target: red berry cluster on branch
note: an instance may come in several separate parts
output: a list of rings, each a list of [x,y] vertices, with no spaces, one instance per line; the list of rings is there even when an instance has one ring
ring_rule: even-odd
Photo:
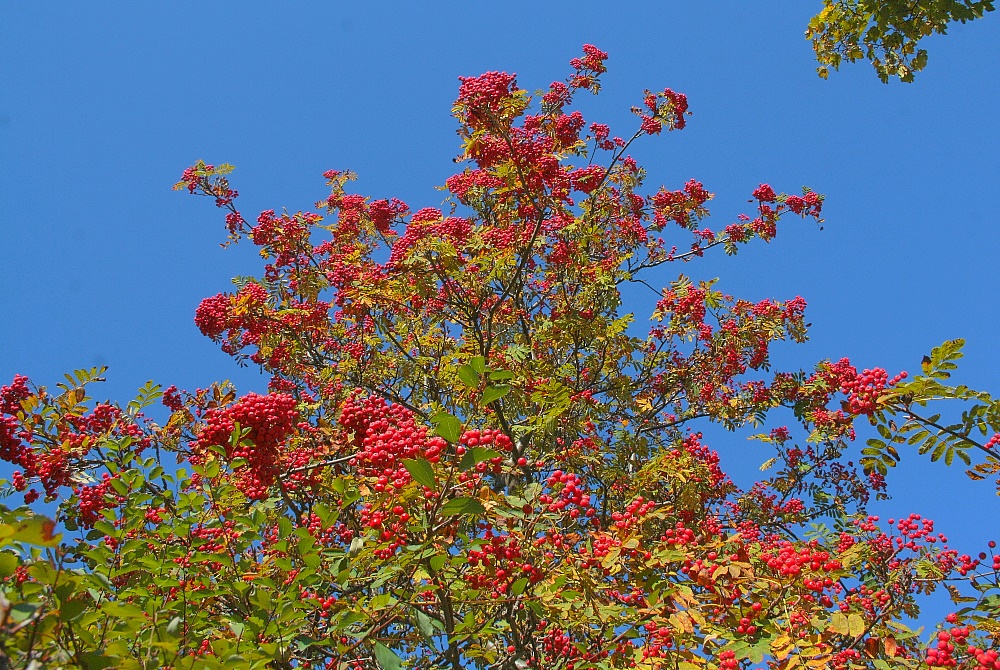
[[[441,437],[428,437],[428,427],[418,425],[412,411],[401,405],[387,403],[383,398],[372,396],[362,397],[362,390],[356,389],[341,405],[339,424],[353,435],[352,442],[359,450],[349,463],[357,468],[358,476],[375,479],[374,490],[380,493],[404,488],[413,479],[403,463],[404,459],[424,458],[432,463],[438,462],[447,444]]]
[[[206,424],[198,435],[195,448],[203,452],[210,446],[223,446],[228,460],[243,458],[247,465],[240,469],[239,487],[250,499],[265,499],[280,470],[279,465],[282,448],[289,437],[294,433],[299,417],[295,398],[286,394],[271,394],[263,396],[251,392],[229,407],[208,410],[204,416]],[[231,438],[238,422],[241,429],[248,431],[245,437],[234,447]]]
[[[852,379],[842,380],[842,390],[849,395],[848,400],[848,408],[851,413],[857,415],[870,415],[878,410],[878,403],[885,390],[895,385],[907,377],[907,372],[901,372],[890,380],[885,370],[881,368],[866,369]]]

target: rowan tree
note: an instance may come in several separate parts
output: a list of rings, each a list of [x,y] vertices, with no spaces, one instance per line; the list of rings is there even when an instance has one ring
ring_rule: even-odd
[[[608,55],[588,44],[567,78],[531,95],[503,71],[461,79],[456,105],[462,170],[446,180],[444,206],[420,208],[350,192],[350,172],[327,171],[328,193],[310,210],[243,217],[225,165],[194,164],[176,188],[207,197],[224,210],[230,243],[250,241],[265,261],[261,276],[236,278],[234,289],[205,299],[194,313],[197,327],[241,363],[256,365],[270,378],[268,393],[239,395],[227,382],[188,392],[149,384],[124,406],[89,398],[104,370],[77,371],[54,391],[17,377],[0,391],[0,458],[20,468],[3,492],[23,495],[27,506],[4,511],[0,534],[0,662],[10,667],[453,669],[920,667],[998,668],[999,555],[954,550],[930,520],[915,516],[882,521],[866,512],[870,499],[888,495],[887,477],[904,441],[948,463],[980,453],[979,478],[998,470],[1000,405],[986,394],[946,385],[962,343],[950,342],[932,352],[917,376],[857,369],[846,359],[819,362],[810,370],[772,371],[771,345],[805,340],[804,299],[750,301],[729,295],[717,282],[679,278],[661,288],[648,332],[622,302],[623,285],[662,283],[663,267],[773,239],[786,218],[820,219],[824,198],[812,190],[786,195],[763,183],[751,195],[749,210],[714,228],[707,224],[711,194],[699,181],[647,190],[645,172],[628,153],[634,142],[684,129],[689,115],[687,97],[670,89],[644,93],[632,132],[620,137],[572,108],[574,97],[598,91]],[[768,456],[764,478],[745,490],[736,486],[699,428],[711,422],[729,428],[755,425]],[[946,588],[957,606],[930,639],[910,629],[925,597]],[[960,422],[946,421],[922,409],[945,398],[967,405]],[[881,433],[860,450],[854,436],[870,422]],[[31,511],[41,498],[57,505],[54,520]],[[157,401],[170,415],[161,426],[150,418]],[[793,425],[776,425],[774,409],[792,413]]]
[[[893,76],[904,82],[912,82],[915,74],[926,66],[928,55],[926,50],[917,46],[920,40],[933,34],[945,34],[950,24],[957,22],[964,23],[983,17],[985,13],[994,10],[994,0],[824,0],[824,9],[810,21],[805,37],[811,39],[820,66],[817,70],[821,77],[827,78],[830,66],[836,71],[842,62],[870,61],[881,81],[886,84]]]

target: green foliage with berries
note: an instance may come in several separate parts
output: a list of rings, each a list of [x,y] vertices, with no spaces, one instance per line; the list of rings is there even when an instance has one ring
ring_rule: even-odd
[[[0,521],[0,666],[70,668],[563,669],[609,668],[890,667],[999,667],[1000,557],[951,550],[929,520],[913,516],[883,524],[865,511],[872,496],[887,496],[886,477],[905,443],[948,463],[957,455],[980,478],[996,472],[996,439],[975,441],[998,429],[998,405],[989,395],[946,385],[961,343],[947,343],[932,353],[918,377],[857,370],[845,359],[791,372],[771,370],[770,346],[805,340],[804,299],[750,301],[682,276],[658,291],[650,330],[643,334],[621,298],[623,285],[651,286],[660,267],[774,238],[782,217],[819,218],[824,199],[809,189],[790,196],[763,184],[752,193],[752,211],[715,230],[705,224],[712,195],[698,182],[646,191],[646,173],[627,152],[635,141],[686,126],[688,99],[670,89],[647,93],[636,111],[638,129],[624,139],[570,109],[574,95],[598,90],[606,54],[588,44],[568,78],[532,96],[504,72],[462,79],[456,106],[463,170],[446,181],[446,206],[410,212],[405,203],[350,194],[348,172],[326,172],[329,193],[312,212],[262,212],[251,225],[238,210],[228,167],[196,163],[177,187],[213,199],[225,212],[231,243],[250,238],[266,263],[261,277],[237,277],[234,290],[205,299],[194,314],[199,329],[242,363],[253,363],[270,377],[268,394],[239,394],[227,382],[190,392],[148,384],[124,407],[88,397],[104,370],[78,371],[52,392],[19,376],[0,390],[0,458],[19,468],[2,494],[23,495],[28,507],[2,510]],[[745,490],[735,486],[697,426],[765,426],[783,408],[797,423],[757,435],[769,455],[764,478]],[[910,627],[927,595],[945,588],[958,606],[931,642]],[[970,403],[959,421],[945,422],[923,408],[944,401]],[[855,422],[874,422],[882,436],[856,455]],[[53,521],[30,511],[41,496],[58,509]],[[161,424],[150,418],[159,402],[170,412]],[[986,460],[972,467],[970,452],[986,453]]]

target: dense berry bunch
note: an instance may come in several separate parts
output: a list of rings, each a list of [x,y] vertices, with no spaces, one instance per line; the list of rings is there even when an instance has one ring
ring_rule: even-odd
[[[240,489],[251,499],[263,499],[278,475],[282,446],[294,431],[299,417],[295,398],[286,394],[271,394],[263,396],[250,392],[230,407],[209,410],[204,414],[205,425],[199,434],[195,447],[203,453],[210,446],[224,446],[228,460],[239,458],[246,460],[246,466],[241,471]],[[242,430],[247,430],[245,437],[233,447],[232,438],[237,422]]]
[[[34,470],[36,458],[29,445],[24,442],[25,433],[21,430],[17,415],[21,410],[21,401],[27,398],[30,394],[28,387],[28,378],[23,375],[16,375],[10,385],[0,387],[0,460],[25,468],[29,476],[35,475]]]
[[[373,488],[378,492],[403,488],[413,479],[402,461],[406,459],[424,458],[433,463],[439,461],[442,453],[447,444],[442,438],[428,436],[427,426],[418,425],[412,412],[401,405],[387,403],[384,399],[371,396],[362,399],[358,389],[342,404],[339,422],[349,433],[353,433],[353,443],[359,450],[349,463],[357,468],[359,476],[376,479]]]
[[[101,518],[100,511],[116,507],[124,501],[122,497],[115,494],[111,486],[112,478],[108,473],[104,473],[101,483],[89,486],[78,487],[75,491],[78,498],[78,510],[77,523],[84,528],[92,528],[95,522]]]
[[[512,443],[509,437],[498,429],[485,428],[483,429],[471,429],[463,432],[460,438],[459,445],[456,449],[456,453],[461,456],[465,453],[467,448],[476,447],[490,448],[505,454],[511,450]],[[476,471],[480,473],[489,472],[499,472],[504,456],[497,456],[480,462],[476,466]]]
[[[473,569],[464,577],[470,586],[497,594],[505,594],[511,584],[524,577],[530,585],[540,582],[545,576],[544,570],[526,556],[518,538],[508,535],[495,532],[491,525],[483,524],[483,541],[467,554],[468,565]]]
[[[857,415],[870,415],[878,410],[878,401],[886,389],[893,386],[907,377],[907,372],[901,372],[890,380],[885,370],[881,368],[875,368],[871,370],[866,369],[855,377],[842,381],[842,390],[848,394],[848,406],[851,413]]]

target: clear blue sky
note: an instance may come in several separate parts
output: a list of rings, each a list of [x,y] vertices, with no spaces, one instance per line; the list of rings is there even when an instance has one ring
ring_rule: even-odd
[[[170,191],[184,167],[199,159],[237,165],[233,180],[248,219],[263,209],[305,210],[326,194],[321,172],[334,167],[358,172],[357,193],[404,199],[414,209],[438,204],[458,146],[450,111],[460,76],[501,69],[518,74],[520,85],[532,91],[566,75],[583,42],[610,52],[603,94],[584,103],[587,119],[609,121],[618,135],[634,128],[629,106],[640,102],[642,90],[669,87],[688,94],[694,114],[686,130],[644,142],[635,154],[648,169],[650,189],[697,178],[716,194],[713,223],[720,228],[744,210],[750,191],[761,181],[792,193],[805,184],[827,195],[825,229],[789,218],[771,245],[752,245],[735,258],[720,256],[664,271],[664,284],[682,271],[698,277],[721,276],[724,291],[752,299],[806,297],[813,338],[805,345],[779,347],[776,363],[790,368],[848,355],[858,366],[917,371],[921,357],[944,339],[964,336],[969,342],[959,381],[1000,393],[997,185],[1000,174],[1000,89],[994,68],[1000,60],[1000,12],[927,41],[931,62],[913,85],[882,85],[866,62],[819,80],[803,28],[821,2],[522,2],[327,2],[99,3],[1,3],[0,16],[0,384],[19,372],[50,386],[71,369],[106,364],[111,368],[99,395],[126,401],[146,379],[191,389],[228,377],[243,391],[262,389],[265,383],[253,370],[240,370],[194,327],[193,312],[201,298],[229,289],[232,275],[259,273],[260,263],[250,246],[220,250],[225,235],[221,215],[210,202]],[[977,484],[909,452],[890,483],[900,485],[884,516],[916,511],[935,518],[960,548],[977,553],[987,538],[1000,536],[1000,508],[989,481]],[[734,437],[716,445],[731,468],[751,468],[768,457],[761,446]]]

